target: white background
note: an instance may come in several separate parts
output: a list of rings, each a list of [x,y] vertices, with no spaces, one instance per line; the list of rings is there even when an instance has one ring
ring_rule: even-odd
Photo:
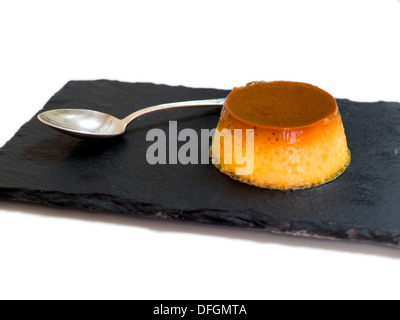
[[[363,101],[389,100],[400,101],[400,2],[396,0],[345,0],[325,1],[317,0],[237,1],[233,0],[167,1],[38,0],[32,1],[0,1],[0,145],[4,144],[27,121],[69,80],[109,79],[228,89],[255,80],[294,80],[312,83],[332,93],[335,97]],[[3,202],[0,206],[0,298],[76,299],[221,299],[315,299],[400,298],[400,250],[370,245],[295,238],[226,228],[147,221],[26,205]]]

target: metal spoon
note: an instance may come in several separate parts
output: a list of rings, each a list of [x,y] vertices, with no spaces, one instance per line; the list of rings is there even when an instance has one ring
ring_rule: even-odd
[[[44,112],[38,115],[38,119],[46,125],[63,133],[80,138],[89,139],[103,139],[115,137],[124,134],[127,126],[135,119],[143,115],[157,111],[176,108],[193,107],[216,106],[223,105],[226,99],[221,99],[201,100],[163,104],[145,108],[135,112],[123,119],[119,119],[107,114],[91,110],[75,109],[58,109]]]

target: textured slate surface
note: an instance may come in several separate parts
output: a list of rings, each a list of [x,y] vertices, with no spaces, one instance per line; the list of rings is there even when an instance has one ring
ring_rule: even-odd
[[[35,118],[21,128],[14,138],[0,150],[0,197],[6,199],[66,207],[126,214],[161,219],[168,219],[251,228],[298,235],[369,241],[389,245],[400,246],[400,104],[384,102],[372,103],[359,103],[346,100],[338,100],[352,155],[352,164],[345,174],[334,182],[315,189],[285,192],[265,190],[239,183],[221,174],[211,165],[147,165],[145,154],[152,142],[146,142],[146,135],[149,129],[156,127],[168,131],[168,120],[178,120],[178,128],[209,129],[216,127],[220,110],[216,107],[200,109],[172,110],[146,116],[136,121],[123,138],[99,143],[83,141],[63,135],[44,126]],[[106,81],[70,82],[48,102],[44,110],[59,108],[90,108],[122,117],[145,106],[174,101],[225,97],[229,91],[209,89],[197,89],[138,83],[134,84]]]

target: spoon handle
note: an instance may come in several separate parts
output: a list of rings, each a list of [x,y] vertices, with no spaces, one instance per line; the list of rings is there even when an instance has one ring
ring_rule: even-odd
[[[176,108],[196,107],[213,106],[222,106],[225,102],[226,98],[219,99],[201,100],[191,101],[179,102],[163,104],[145,108],[137,111],[123,119],[127,126],[128,124],[136,118],[146,114],[151,113],[157,111]]]

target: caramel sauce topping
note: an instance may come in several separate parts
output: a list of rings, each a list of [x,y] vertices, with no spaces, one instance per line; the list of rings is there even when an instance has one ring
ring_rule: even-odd
[[[270,127],[290,128],[310,125],[326,118],[337,110],[336,100],[330,94],[319,88],[305,83],[280,81],[274,82],[257,82],[249,83],[247,86],[234,89],[227,99],[226,106],[232,114],[240,119],[255,125]]]

